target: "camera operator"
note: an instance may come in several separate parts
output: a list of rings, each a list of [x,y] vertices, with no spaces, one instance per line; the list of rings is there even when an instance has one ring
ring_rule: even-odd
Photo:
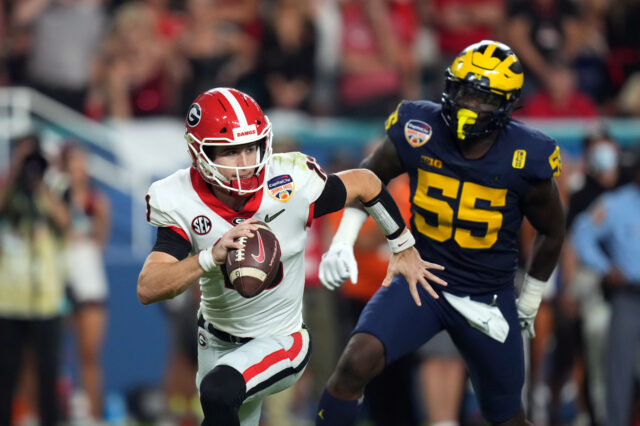
[[[11,424],[12,405],[26,345],[31,348],[37,366],[39,414],[41,425],[54,425],[59,421],[56,390],[61,330],[61,316],[64,298],[64,264],[61,260],[64,235],[70,224],[70,218],[66,207],[46,186],[44,176],[49,163],[41,152],[38,136],[28,134],[15,141],[8,175],[0,185],[0,424],[5,425]]]

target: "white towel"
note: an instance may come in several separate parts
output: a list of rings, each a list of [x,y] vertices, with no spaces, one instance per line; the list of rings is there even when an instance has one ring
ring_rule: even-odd
[[[455,309],[468,320],[471,325],[492,338],[502,343],[506,340],[509,330],[509,325],[497,306],[490,305],[477,301],[471,300],[469,296],[461,297],[445,292],[443,292],[445,298],[451,305]]]

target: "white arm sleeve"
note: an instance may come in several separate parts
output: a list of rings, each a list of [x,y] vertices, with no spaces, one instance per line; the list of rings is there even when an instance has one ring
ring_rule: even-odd
[[[364,224],[369,214],[357,208],[349,207],[344,209],[343,217],[337,230],[332,240],[332,244],[343,243],[352,247],[355,243],[357,237],[360,230]]]

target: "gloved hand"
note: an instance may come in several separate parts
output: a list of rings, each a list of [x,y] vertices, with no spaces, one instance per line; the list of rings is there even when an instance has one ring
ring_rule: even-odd
[[[532,339],[536,337],[534,326],[535,318],[537,314],[537,310],[531,314],[527,314],[521,311],[520,305],[518,307],[518,317],[520,325],[521,330],[526,331],[528,338]]]
[[[519,321],[521,329],[525,331],[530,339],[535,338],[534,322],[541,302],[546,282],[535,278],[526,273],[524,278],[522,288],[517,303],[517,309]]]
[[[353,252],[353,248],[349,245],[344,243],[335,243],[330,246],[328,251],[322,255],[322,259],[319,268],[319,278],[323,285],[329,290],[333,290],[341,286],[343,282],[350,278],[352,283],[356,284],[358,272],[357,265]]]

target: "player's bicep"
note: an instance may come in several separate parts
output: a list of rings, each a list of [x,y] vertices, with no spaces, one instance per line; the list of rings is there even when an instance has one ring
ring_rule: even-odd
[[[180,260],[170,254],[164,252],[156,251],[152,251],[147,257],[144,264],[143,269],[148,266],[155,264],[161,264],[176,263]]]
[[[389,183],[390,180],[400,175],[405,171],[403,167],[394,144],[387,135],[381,144],[368,156],[361,162],[360,167],[368,169],[375,173],[385,185]]]
[[[557,184],[554,178],[541,181],[534,186],[526,196],[523,203],[523,211],[525,216],[536,230],[538,233],[551,237],[560,237],[564,234],[565,226],[565,215]]]

